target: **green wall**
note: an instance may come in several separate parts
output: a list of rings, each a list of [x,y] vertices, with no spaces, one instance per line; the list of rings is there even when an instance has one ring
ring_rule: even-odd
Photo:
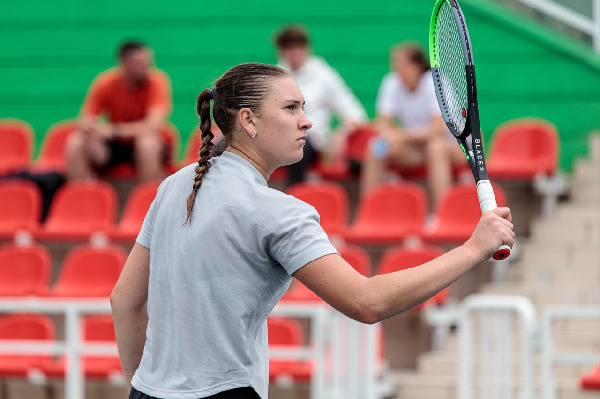
[[[406,2],[386,0],[367,4],[362,0],[331,2],[308,0],[299,3],[231,0],[227,2],[182,0],[164,1],[69,0],[52,2],[31,0],[23,3],[1,2],[0,7],[0,117],[15,117],[28,121],[35,129],[38,145],[46,129],[56,121],[76,117],[87,87],[96,74],[114,64],[114,52],[119,42],[126,38],[141,38],[155,49],[157,66],[166,71],[172,78],[175,104],[172,121],[180,130],[184,140],[195,125],[194,104],[196,95],[229,67],[247,61],[276,62],[270,40],[271,34],[284,22],[304,23],[312,33],[315,51],[338,69],[372,116],[377,88],[382,77],[388,70],[388,50],[393,43],[410,37],[426,44],[433,1]],[[568,171],[574,156],[586,152],[587,132],[598,127],[600,119],[600,63],[595,55],[574,42],[568,41],[486,1],[461,0],[473,41],[477,71],[482,127],[487,137],[504,120],[524,116],[536,116],[548,119],[558,125],[562,143],[561,166]]]

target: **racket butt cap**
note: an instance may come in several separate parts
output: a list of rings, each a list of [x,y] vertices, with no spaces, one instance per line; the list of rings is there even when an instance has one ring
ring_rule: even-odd
[[[503,245],[494,253],[493,258],[495,260],[503,260],[509,257],[510,253],[510,247]]]

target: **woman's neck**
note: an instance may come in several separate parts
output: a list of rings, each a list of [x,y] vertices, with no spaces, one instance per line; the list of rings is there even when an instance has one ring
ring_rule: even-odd
[[[268,181],[273,170],[268,170],[268,168],[263,166],[268,164],[257,154],[254,151],[250,150],[247,151],[231,144],[225,150],[235,154],[245,159],[249,162],[259,171],[266,181]]]

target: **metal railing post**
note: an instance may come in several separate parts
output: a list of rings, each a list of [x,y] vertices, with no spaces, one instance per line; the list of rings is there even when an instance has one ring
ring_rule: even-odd
[[[473,365],[473,354],[472,313],[476,311],[505,312],[518,315],[522,323],[521,340],[521,380],[520,399],[533,399],[533,365],[534,337],[536,329],[536,314],[534,306],[528,298],[520,296],[509,296],[474,294],[463,300],[459,325],[459,349],[458,354],[459,374],[457,391],[459,399],[472,399]],[[513,331],[506,331],[510,335]],[[505,347],[499,350],[506,350]]]
[[[548,309],[544,312],[542,321],[543,345],[542,362],[541,369],[543,385],[542,392],[542,399],[554,399],[556,396],[556,387],[553,367],[556,363],[577,364],[598,364],[600,357],[597,353],[575,353],[562,351],[560,352],[556,351],[554,345],[554,324],[557,319],[586,320],[600,320],[600,309],[596,306],[585,307],[577,306],[557,306]]]

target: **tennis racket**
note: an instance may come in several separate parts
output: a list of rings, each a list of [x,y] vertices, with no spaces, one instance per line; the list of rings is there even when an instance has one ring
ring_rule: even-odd
[[[464,153],[470,166],[476,182],[478,197],[482,213],[497,208],[494,192],[489,180],[485,163],[481,137],[474,64],[470,38],[464,16],[456,0],[437,0],[432,15],[429,34],[429,41],[430,59],[436,95],[444,120],[450,131],[456,138]],[[507,258],[510,254],[510,246],[503,245],[493,255],[494,259],[499,260]],[[471,143],[466,139],[471,137]]]

